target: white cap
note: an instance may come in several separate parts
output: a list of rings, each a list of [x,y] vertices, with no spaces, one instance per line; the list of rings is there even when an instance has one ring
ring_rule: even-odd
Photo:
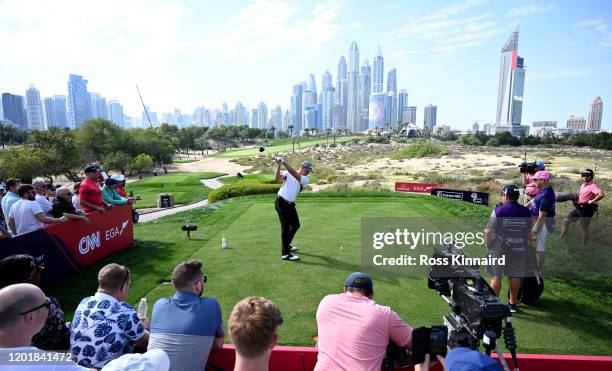
[[[170,360],[166,353],[161,349],[153,349],[141,354],[126,354],[110,362],[101,369],[104,371],[168,371],[170,366]]]
[[[121,174],[115,174],[111,176],[111,178],[121,182],[121,181],[125,180],[125,176]]]

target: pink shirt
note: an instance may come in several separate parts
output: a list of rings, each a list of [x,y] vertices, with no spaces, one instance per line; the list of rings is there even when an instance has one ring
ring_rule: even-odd
[[[524,193],[530,196],[534,197],[538,192],[538,188],[535,186],[526,186],[525,189]],[[531,184],[535,182],[534,178],[536,174],[532,174],[534,175],[528,173],[526,176],[526,183],[524,184]]]
[[[582,184],[580,189],[578,201],[579,204],[586,204],[589,200],[593,199],[600,194],[602,191],[594,181],[590,181]]]
[[[318,330],[318,360],[314,371],[340,370],[357,371],[380,371],[382,362],[389,340],[393,340],[398,346],[405,346],[410,342],[412,334],[412,328],[403,322],[397,314],[388,307],[377,304],[371,299],[361,296],[354,296],[349,293],[327,295],[320,303],[316,315]]]

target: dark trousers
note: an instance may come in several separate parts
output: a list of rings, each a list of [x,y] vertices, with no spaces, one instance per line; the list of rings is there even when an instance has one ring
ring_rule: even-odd
[[[275,208],[278,214],[281,225],[281,237],[282,255],[286,255],[290,253],[290,245],[297,231],[300,227],[299,218],[295,207],[295,203],[291,203],[278,196],[275,202]]]

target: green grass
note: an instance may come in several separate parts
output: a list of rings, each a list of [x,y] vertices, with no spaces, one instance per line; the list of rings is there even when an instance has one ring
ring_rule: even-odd
[[[92,294],[97,286],[96,275],[99,268],[110,262],[128,265],[133,273],[132,288],[128,301],[135,305],[141,297],[146,296],[151,306],[158,298],[173,295],[173,286],[161,282],[169,280],[172,269],[180,261],[191,258],[200,259],[209,278],[205,288],[205,295],[216,297],[221,303],[225,324],[234,304],[248,295],[261,295],[274,301],[283,313],[284,323],[279,332],[280,344],[313,345],[312,336],[316,334],[315,315],[318,303],[327,294],[340,292],[345,278],[351,272],[364,269],[361,263],[361,217],[430,217],[461,217],[460,223],[468,217],[486,218],[490,212],[488,208],[450,200],[413,195],[399,195],[389,192],[352,192],[348,193],[307,193],[300,196],[298,207],[302,228],[296,236],[295,245],[301,247],[302,262],[292,263],[280,261],[280,229],[273,203],[274,195],[251,196],[229,200],[222,204],[178,214],[135,227],[135,245],[84,270],[76,277],[50,290],[49,294],[57,297],[69,319],[82,297]],[[609,278],[591,279],[549,279],[542,298],[533,306],[523,306],[514,320],[520,353],[587,354],[607,355],[612,347],[612,331],[611,298],[612,282]],[[434,291],[428,289],[426,279],[384,275],[374,275],[376,302],[393,307],[406,322],[415,327],[442,323],[442,316],[451,310]],[[198,229],[189,241],[179,227],[186,223],[197,223]],[[229,246],[227,250],[220,249],[222,235],[226,236]]]
[[[174,164],[187,163],[196,162],[199,160],[193,159],[182,159],[180,160],[172,160],[172,162],[170,163]]]
[[[153,177],[149,177],[127,184],[126,191],[130,192],[142,198],[134,205],[138,208],[147,208],[156,207],[157,197],[160,193],[170,193],[174,196],[175,204],[185,204],[201,200],[206,198],[211,189],[203,185],[199,180],[213,178],[223,175],[222,173],[202,172],[198,173],[178,172]]]
[[[210,157],[242,157],[253,156],[262,154],[259,150],[259,146],[254,148],[230,150],[214,155]],[[276,140],[271,145],[265,146],[266,150],[264,153],[268,153],[271,157],[273,153],[292,150],[293,146],[290,139],[282,139]],[[320,145],[328,143],[328,139],[312,138],[300,138],[300,147],[296,143],[295,148],[304,148],[319,144]],[[340,143],[350,141],[353,137],[336,137],[336,143]],[[330,135],[329,144],[333,144],[333,139]]]

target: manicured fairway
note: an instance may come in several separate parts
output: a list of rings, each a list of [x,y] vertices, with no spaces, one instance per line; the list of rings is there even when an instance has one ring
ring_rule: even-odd
[[[213,157],[243,157],[262,154],[259,151],[259,147],[252,148],[231,150],[212,156]],[[293,149],[293,145],[290,140],[277,140],[274,144],[265,146],[266,150],[264,153],[271,154],[278,152],[285,152]],[[327,143],[331,144],[334,142],[332,137],[330,135],[329,139],[310,138],[306,139],[302,138],[299,147],[297,143],[295,145],[295,149],[310,147],[318,144],[322,145]],[[336,137],[336,143],[340,143],[350,141],[353,137]]]
[[[302,226],[294,242],[300,249],[301,263],[280,261],[279,222],[273,206],[274,196],[270,195],[230,199],[219,208],[215,206],[179,214],[135,227],[137,241],[134,247],[113,256],[84,271],[75,278],[51,290],[70,316],[81,298],[95,291],[97,269],[112,261],[128,265],[133,273],[132,290],[128,301],[136,305],[141,296],[146,296],[151,306],[160,297],[173,295],[173,287],[166,283],[174,266],[183,259],[202,259],[208,279],[204,294],[218,298],[222,306],[225,324],[234,304],[248,295],[260,295],[271,299],[280,307],[285,320],[279,334],[280,344],[313,345],[312,336],[317,335],[315,316],[318,303],[327,294],[340,292],[345,278],[350,272],[362,270],[361,257],[361,217],[423,217],[460,216],[459,222],[468,216],[485,217],[491,212],[488,208],[450,200],[416,196],[401,196],[389,193],[302,194],[298,207]],[[612,279],[547,279],[545,293],[537,304],[530,307],[523,305],[514,320],[518,335],[519,353],[548,353],[609,355],[612,348],[612,305],[609,293],[612,288]],[[392,306],[406,322],[416,327],[442,323],[442,318],[450,309],[435,292],[427,288],[427,279],[374,275],[376,302]],[[197,223],[198,229],[189,241],[179,227],[186,223]],[[221,250],[221,239],[224,234],[230,249]]]

